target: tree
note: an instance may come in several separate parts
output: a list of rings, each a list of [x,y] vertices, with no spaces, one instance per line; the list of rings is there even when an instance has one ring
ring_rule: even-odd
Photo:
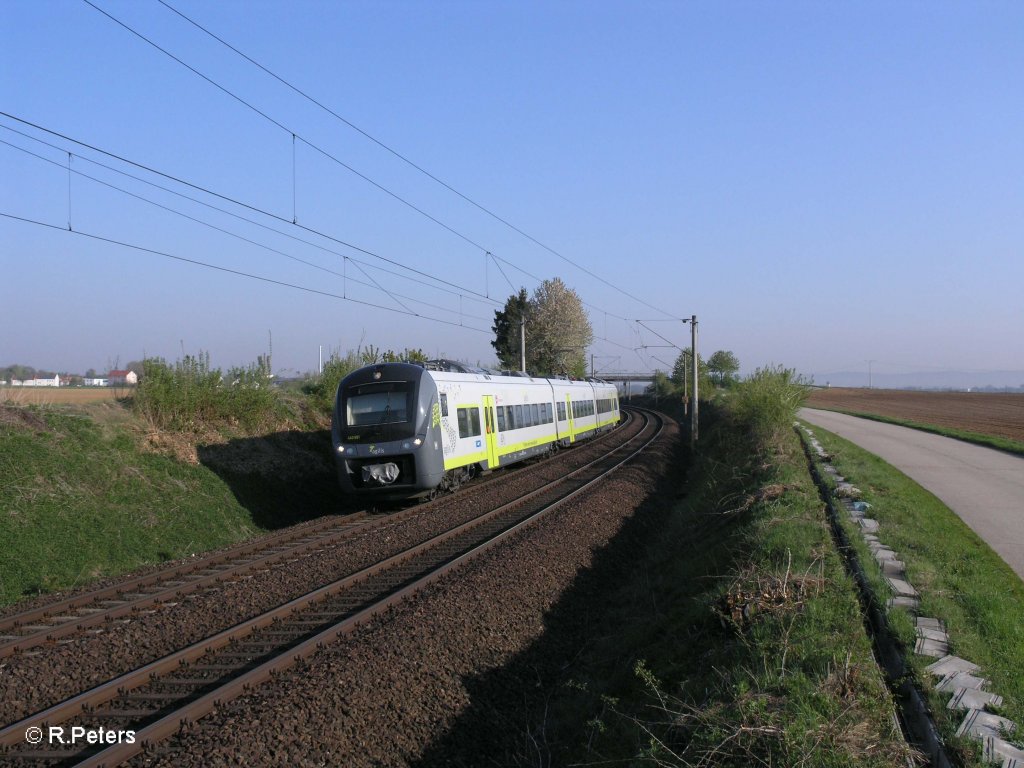
[[[495,334],[495,339],[490,343],[495,349],[501,368],[511,370],[519,370],[521,362],[520,356],[521,346],[521,319],[528,315],[530,303],[526,289],[522,287],[518,294],[514,294],[507,299],[503,310],[496,310],[494,322],[492,329]]]
[[[727,386],[734,380],[739,368],[739,363],[737,358],[731,351],[719,350],[712,354],[707,363],[708,371],[716,382],[721,386]]]
[[[503,367],[518,371],[520,363],[520,318],[526,317],[526,369],[537,376],[566,375],[582,378],[586,375],[586,350],[593,342],[593,332],[579,296],[556,277],[542,283],[529,299],[524,288],[508,298],[503,310],[496,311],[494,325],[495,339],[491,342]]]
[[[568,375],[578,378],[586,376],[586,351],[593,341],[593,331],[579,296],[558,278],[544,281],[534,292],[528,315],[527,360],[528,369],[540,375]]]

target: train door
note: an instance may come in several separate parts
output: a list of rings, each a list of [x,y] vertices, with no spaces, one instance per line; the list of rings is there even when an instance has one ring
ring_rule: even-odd
[[[497,467],[499,462],[497,447],[498,441],[497,436],[495,406],[494,396],[488,395],[483,396],[485,429],[486,447],[486,452],[489,470]]]
[[[570,443],[574,442],[575,440],[574,419],[570,395],[566,394],[566,408],[569,430],[569,437]]]

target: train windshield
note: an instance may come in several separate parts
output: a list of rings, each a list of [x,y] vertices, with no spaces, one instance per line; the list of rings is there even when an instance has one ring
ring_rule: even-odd
[[[407,422],[411,408],[412,386],[411,382],[376,382],[353,387],[349,390],[346,400],[346,426],[369,426]]]

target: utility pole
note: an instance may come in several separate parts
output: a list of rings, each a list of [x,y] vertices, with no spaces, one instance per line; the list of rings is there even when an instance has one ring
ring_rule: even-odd
[[[697,345],[697,327],[698,323],[696,315],[692,315],[690,320],[691,328],[691,354],[693,373],[693,399],[691,413],[691,450],[695,449],[698,438],[698,405],[699,401],[698,382],[698,370],[699,372]]]
[[[318,373],[321,374],[323,373],[322,348],[322,345],[323,344],[319,345],[318,361]]]
[[[525,373],[526,369],[526,356],[525,333],[525,314],[521,314],[521,371]]]
[[[689,370],[687,359],[684,354],[682,355],[684,368],[683,375],[683,386],[684,388],[683,397],[684,415],[687,415],[689,408],[688,392],[689,388],[688,375],[688,368]]]
[[[591,378],[595,378],[595,373],[594,356],[592,353],[590,357],[591,359]]]
[[[868,388],[871,389],[872,387],[872,366],[873,360],[867,360],[868,366]]]

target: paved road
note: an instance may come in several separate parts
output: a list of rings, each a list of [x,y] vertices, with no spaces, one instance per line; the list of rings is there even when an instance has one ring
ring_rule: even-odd
[[[940,499],[955,512],[977,533],[1024,579],[1024,458],[922,431],[826,411],[804,408],[799,411],[799,418],[839,435],[881,458],[913,479]]]

